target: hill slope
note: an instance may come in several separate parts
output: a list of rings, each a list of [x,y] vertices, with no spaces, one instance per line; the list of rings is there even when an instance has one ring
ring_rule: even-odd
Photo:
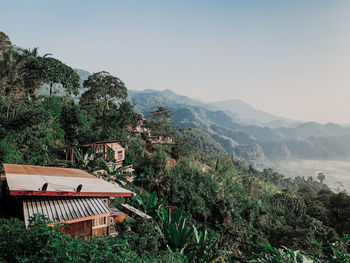
[[[137,109],[146,116],[159,106],[166,106],[173,114],[173,121],[177,127],[189,127],[201,129],[207,133],[223,147],[227,152],[256,165],[262,167],[268,166],[270,161],[277,161],[290,158],[311,159],[327,158],[328,159],[344,159],[350,157],[350,149],[346,146],[350,135],[350,129],[336,124],[331,124],[305,123],[295,124],[295,127],[281,127],[275,128],[263,127],[259,125],[247,125],[245,120],[240,118],[240,116],[231,112],[214,109],[215,107],[206,105],[201,101],[196,101],[184,96],[178,95],[173,92],[168,90],[163,91],[145,90],[147,91],[130,91],[129,98],[132,103],[137,105]],[[243,107],[252,110],[253,108],[242,103]],[[283,119],[274,122],[283,122]]]
[[[331,123],[324,125],[312,122],[304,123],[299,123],[261,111],[255,109],[251,106],[239,100],[232,100],[209,103],[177,94],[170,90],[157,91],[149,89],[142,91],[129,90],[129,100],[136,105],[136,110],[146,116],[159,106],[166,106],[173,114],[173,121],[176,126],[200,129],[205,132],[224,148],[229,155],[233,155],[261,167],[269,166],[269,163],[292,158],[303,159],[317,159],[321,158],[332,159],[344,159],[350,157],[350,150],[347,146],[350,133],[350,128]],[[81,77],[81,83],[89,76],[89,72],[79,69],[74,69]],[[55,85],[54,91],[58,94],[63,94],[61,85]],[[77,102],[85,89],[81,88],[75,98]],[[43,93],[47,92],[44,85]]]

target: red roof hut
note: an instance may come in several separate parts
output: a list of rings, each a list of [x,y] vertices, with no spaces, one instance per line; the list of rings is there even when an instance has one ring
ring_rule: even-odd
[[[109,231],[111,211],[110,206],[110,198],[116,197],[131,197],[134,193],[121,187],[117,184],[109,182],[91,175],[79,169],[48,167],[25,165],[4,164],[5,176],[2,187],[3,195],[3,207],[20,217],[24,220],[26,226],[28,226],[30,218],[35,214],[41,214],[46,216],[52,221],[51,225],[59,223],[66,223],[69,225],[62,227],[62,231],[72,236],[79,234],[83,234],[87,240],[95,236],[108,235]]]

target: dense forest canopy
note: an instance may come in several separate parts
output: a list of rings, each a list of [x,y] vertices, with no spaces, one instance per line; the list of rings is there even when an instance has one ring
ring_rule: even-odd
[[[323,182],[322,175],[318,179],[298,177],[294,179],[287,178],[271,169],[260,171],[227,155],[221,145],[199,129],[176,129],[170,121],[171,112],[162,106],[150,114],[150,127],[165,135],[171,135],[176,143],[171,146],[151,144],[147,136],[137,136],[127,127],[137,125],[142,116],[134,110],[136,106],[125,100],[127,93],[126,85],[117,77],[103,71],[89,76],[83,83],[85,90],[79,103],[72,99],[71,93],[75,93],[79,79],[71,72],[70,67],[55,59],[54,63],[60,64],[49,77],[41,71],[51,70],[51,63],[39,63],[41,67],[36,67],[38,61],[45,59],[35,52],[14,47],[7,36],[0,32],[0,163],[11,163],[41,165],[63,165],[83,169],[89,172],[99,169],[107,169],[107,175],[115,171],[108,170],[98,159],[82,159],[75,163],[62,161],[62,146],[108,140],[123,140],[123,145],[126,150],[126,164],[132,164],[135,170],[133,183],[127,183],[125,187],[137,193],[137,197],[126,201],[152,216],[154,220],[126,220],[118,226],[120,234],[116,237],[94,238],[90,242],[79,238],[71,238],[61,233],[58,228],[48,226],[47,218],[34,217],[28,229],[20,220],[4,218],[0,222],[0,262],[257,262],[349,262],[350,230],[350,197],[344,193],[333,193]],[[62,84],[66,91],[66,96],[44,96],[37,92],[43,84],[51,81]],[[117,207],[122,200],[116,199],[113,205]]]

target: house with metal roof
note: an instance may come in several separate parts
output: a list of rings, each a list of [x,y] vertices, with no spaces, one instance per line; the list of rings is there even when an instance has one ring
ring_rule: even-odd
[[[19,217],[23,219],[27,227],[32,217],[36,214],[40,214],[45,216],[50,219],[52,225],[65,222],[65,226],[61,228],[63,232],[73,236],[79,234],[83,234],[86,239],[96,236],[103,236],[109,234],[112,219],[112,212],[110,206],[110,199],[117,197],[132,197],[134,193],[115,184],[96,177],[78,169],[24,165],[3,164],[5,173],[2,177],[1,184],[1,193],[2,213],[11,216]]]

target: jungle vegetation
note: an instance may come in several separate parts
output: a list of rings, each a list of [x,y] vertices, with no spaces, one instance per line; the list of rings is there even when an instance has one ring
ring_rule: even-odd
[[[126,151],[126,164],[133,164],[135,180],[123,186],[139,194],[135,198],[126,200],[116,199],[113,205],[117,206],[122,202],[128,202],[152,216],[153,220],[126,220],[118,226],[118,236],[97,238],[85,242],[81,237],[71,238],[61,233],[58,227],[49,227],[47,220],[41,216],[32,219],[30,226],[26,229],[20,220],[12,218],[0,218],[0,262],[312,262],[349,262],[350,230],[350,197],[345,193],[333,193],[320,179],[304,178],[289,179],[271,169],[259,171],[225,154],[221,146],[196,130],[177,130],[169,120],[171,113],[165,108],[160,108],[152,113],[151,124],[165,134],[170,132],[175,140],[175,146],[152,145],[146,136],[137,136],[129,131],[126,127],[136,125],[141,117],[130,102],[126,101],[127,87],[119,78],[103,71],[92,75],[83,84],[86,90],[78,104],[70,95],[76,92],[76,85],[79,81],[69,66],[55,60],[60,65],[56,73],[52,72],[51,82],[63,84],[66,96],[44,96],[37,92],[42,84],[50,82],[45,67],[51,63],[40,63],[45,58],[32,51],[12,46],[8,36],[0,33],[0,163],[10,163],[40,165],[62,165],[62,146],[114,139],[123,140]],[[104,167],[96,155],[92,161],[81,160],[73,165],[90,172]],[[65,75],[62,79],[54,74]]]

